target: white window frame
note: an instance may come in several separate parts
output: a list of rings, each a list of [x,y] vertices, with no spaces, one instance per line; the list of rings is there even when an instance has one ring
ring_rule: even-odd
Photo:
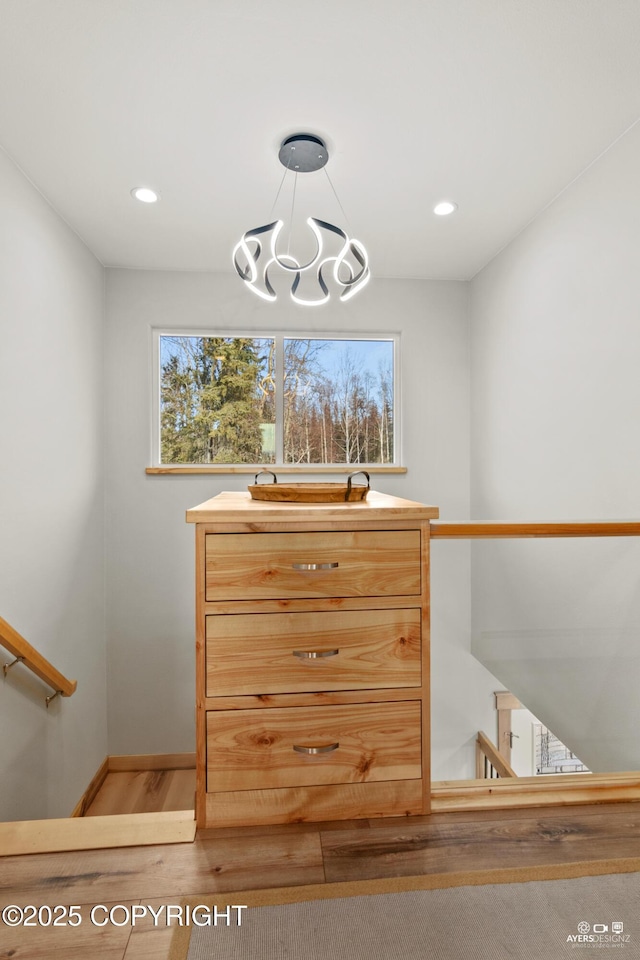
[[[362,469],[377,472],[405,472],[402,466],[401,408],[400,355],[401,334],[397,332],[316,332],[292,330],[256,330],[216,328],[151,327],[151,384],[152,388],[150,461],[152,465],[146,472],[171,473],[207,472],[230,473],[253,473],[265,466],[277,472],[329,472],[342,473]],[[276,416],[275,431],[276,451],[282,456],[284,452],[284,393],[282,389],[284,374],[284,341],[290,339],[362,341],[373,340],[390,341],[393,345],[393,400],[394,460],[389,463],[354,463],[316,464],[312,463],[290,464],[278,459],[272,464],[166,464],[160,460],[161,445],[160,389],[161,383],[160,358],[160,340],[162,336],[185,337],[208,337],[271,339],[276,341],[276,391],[275,402]]]

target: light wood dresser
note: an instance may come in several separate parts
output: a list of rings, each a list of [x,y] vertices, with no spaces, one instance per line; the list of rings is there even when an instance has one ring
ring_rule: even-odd
[[[196,819],[199,827],[226,826],[406,815],[430,812],[429,715],[429,520],[438,516],[437,508],[371,491],[365,501],[341,504],[306,504],[253,501],[248,493],[224,492],[187,512],[187,521],[196,524],[196,678],[197,766]]]

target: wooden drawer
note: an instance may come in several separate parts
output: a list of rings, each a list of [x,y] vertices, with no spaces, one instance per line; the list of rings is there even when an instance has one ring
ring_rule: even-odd
[[[242,695],[421,686],[421,610],[415,608],[355,611],[333,611],[306,613],[216,615],[206,616],[206,696]]]
[[[347,531],[296,533],[207,534],[205,551],[206,601],[231,600],[377,596],[415,596],[421,593],[420,530],[394,531]]]
[[[421,778],[420,701],[395,702],[207,712],[207,791],[222,791]]]

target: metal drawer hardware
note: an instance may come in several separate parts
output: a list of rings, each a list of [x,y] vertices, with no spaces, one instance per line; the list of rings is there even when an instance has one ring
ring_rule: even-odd
[[[339,654],[339,648],[325,651],[306,651],[296,650],[292,651],[292,655],[298,658],[311,660],[332,657]]]
[[[325,570],[338,568],[340,562],[330,562],[326,563],[296,563],[292,564],[292,568],[296,570],[312,571],[319,570]]]
[[[293,750],[306,755],[317,755],[335,751],[339,746],[339,741],[332,744],[321,746],[315,746],[293,745]]]

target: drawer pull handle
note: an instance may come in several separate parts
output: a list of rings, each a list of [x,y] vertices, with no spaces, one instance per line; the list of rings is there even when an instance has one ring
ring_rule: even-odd
[[[293,745],[293,750],[306,755],[316,755],[323,754],[335,751],[339,746],[339,741],[331,744],[319,746],[315,746]]]
[[[339,654],[339,648],[323,651],[306,651],[296,650],[292,651],[292,655],[303,660],[307,659],[312,660],[332,657]]]
[[[296,563],[292,564],[292,568],[296,570],[310,571],[321,570],[325,570],[338,568],[339,564],[338,562],[328,562],[326,563]]]

